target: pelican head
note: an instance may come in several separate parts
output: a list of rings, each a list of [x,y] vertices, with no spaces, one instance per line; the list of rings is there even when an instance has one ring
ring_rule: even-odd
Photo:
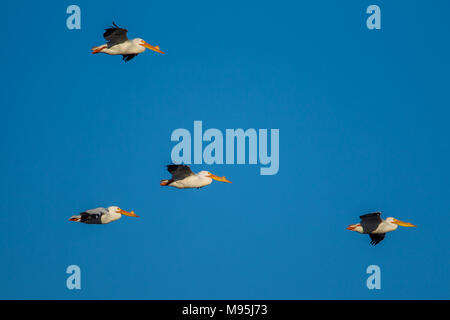
[[[416,227],[416,225],[414,225],[408,222],[404,222],[395,218],[391,217],[387,217],[385,220],[387,223],[405,227]]]
[[[108,206],[108,211],[111,213],[124,215],[132,217],[140,217],[134,213],[134,211],[129,212],[122,209],[116,206],[110,206],[109,208]]]
[[[210,178],[217,181],[230,183],[232,182],[228,180],[224,177],[219,177],[207,171],[201,171],[197,174],[200,176]]]
[[[164,54],[165,53],[160,50],[159,46],[153,46],[147,43],[147,42],[140,38],[137,38],[132,41],[136,42],[139,45],[151,50]]]

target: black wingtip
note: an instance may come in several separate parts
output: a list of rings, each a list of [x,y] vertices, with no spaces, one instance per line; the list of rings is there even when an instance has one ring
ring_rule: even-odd
[[[139,54],[129,54],[127,55],[122,55],[122,60],[124,60],[126,62],[130,61],[132,59],[138,55]]]
[[[380,216],[382,213],[378,211],[374,212],[366,214],[360,216],[360,219],[367,218],[367,217]]]
[[[112,24],[116,29],[123,30],[127,32],[128,32],[128,30],[118,26],[113,20]]]

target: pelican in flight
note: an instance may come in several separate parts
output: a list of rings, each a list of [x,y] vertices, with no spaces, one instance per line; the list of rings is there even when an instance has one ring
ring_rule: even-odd
[[[134,217],[139,217],[133,212],[135,211],[128,212],[116,206],[111,206],[107,208],[101,207],[84,211],[78,215],[72,216],[68,221],[80,222],[88,224],[107,224],[114,221],[118,220],[123,215]]]
[[[105,53],[111,55],[122,55],[125,62],[126,62],[132,59],[140,53],[144,52],[146,48],[163,54],[165,53],[160,50],[159,46],[153,46],[149,44],[140,38],[136,38],[131,40],[128,39],[127,34],[128,30],[123,28],[118,27],[113,21],[113,27],[105,29],[103,36],[108,43],[98,46],[92,48],[92,54]]]
[[[213,180],[230,183],[232,182],[223,177],[219,177],[207,171],[201,171],[198,173],[193,173],[188,165],[177,165],[173,164],[171,165],[167,165],[167,170],[172,174],[172,178],[169,180],[161,180],[160,185],[163,186],[170,186],[175,187],[180,189],[191,188],[200,188],[205,186],[211,184]]]
[[[385,233],[396,230],[398,226],[409,227],[417,227],[409,222],[404,222],[392,217],[389,217],[384,220],[381,217],[381,212],[375,212],[360,216],[361,220],[359,224],[354,224],[347,227],[348,231],[349,230],[358,232],[362,234],[369,234],[371,240],[371,244],[375,245],[382,241],[385,237]]]

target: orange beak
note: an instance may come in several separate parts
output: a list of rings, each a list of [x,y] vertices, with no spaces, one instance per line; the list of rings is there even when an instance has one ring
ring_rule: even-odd
[[[349,230],[353,230],[358,226],[360,225],[358,224],[354,224],[349,226],[345,229]]]
[[[123,215],[124,215],[132,217],[140,217],[133,212],[135,211],[128,212],[124,210],[120,209],[117,211]]]
[[[219,177],[211,173],[208,176],[213,179],[217,181],[229,183],[233,183],[232,182],[228,180],[224,177]]]
[[[408,222],[404,222],[400,220],[396,219],[392,222],[400,226],[407,227],[416,227],[416,225],[414,225]]]
[[[159,47],[160,46],[153,46],[144,41],[141,45],[144,46],[144,47],[157,52],[164,54],[165,53],[161,51]]]

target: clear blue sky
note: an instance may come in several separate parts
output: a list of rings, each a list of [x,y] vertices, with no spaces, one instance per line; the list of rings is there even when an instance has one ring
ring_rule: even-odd
[[[1,61],[0,210],[0,298],[50,299],[449,299],[450,152],[449,27],[449,1],[194,1],[107,1],[78,1],[4,2],[0,14],[3,31]],[[169,176],[164,167],[170,160],[170,133],[177,128],[192,129],[194,120],[202,120],[204,128],[276,128],[280,129],[280,172],[273,176],[260,176],[259,165],[191,166],[196,171],[204,169],[229,177],[233,184],[216,183],[202,190],[181,190],[159,187],[159,180]],[[90,47],[103,43],[102,32],[113,21],[129,30],[129,37],[139,37],[160,46],[166,56],[147,51],[126,64],[118,57],[90,54]],[[375,247],[369,245],[369,237],[346,230],[347,225],[358,222],[358,215],[376,210],[415,224],[419,228],[400,228]],[[70,223],[67,218],[86,209],[115,204],[141,215],[141,219],[127,217],[105,226]],[[382,12],[382,30],[370,32],[366,27],[366,7],[378,3]],[[72,3],[82,7],[82,30],[66,29],[66,7]],[[82,269],[82,289],[71,291],[66,288],[66,268],[73,263]],[[366,287],[366,267],[372,264],[381,266],[381,291],[369,291]]]

